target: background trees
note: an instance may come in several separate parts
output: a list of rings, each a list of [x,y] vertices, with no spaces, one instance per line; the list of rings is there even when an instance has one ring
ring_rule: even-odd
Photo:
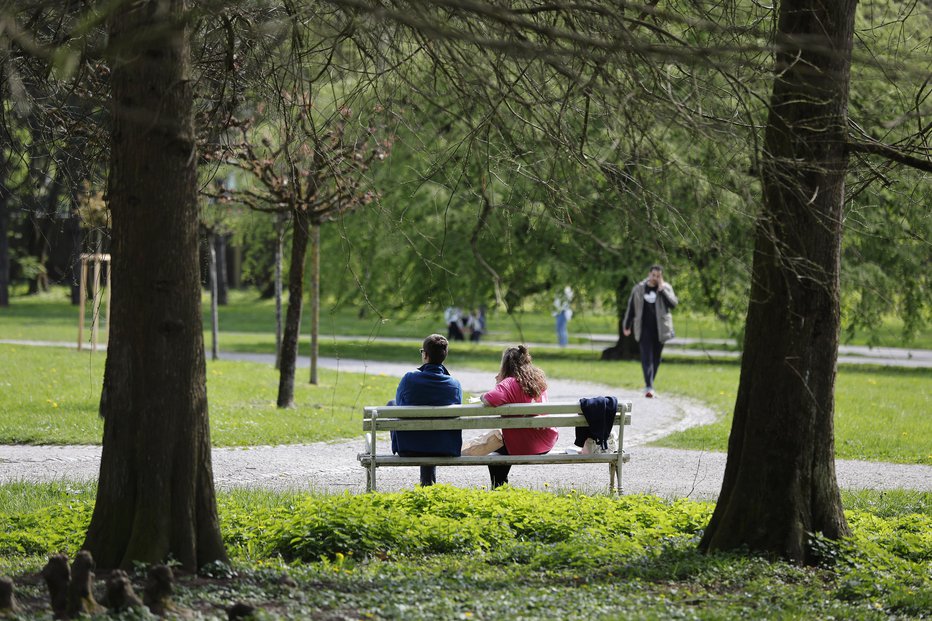
[[[335,0],[305,7],[290,3],[221,5],[190,16],[197,27],[198,63],[193,70],[201,143],[227,146],[203,165],[225,176],[231,166],[246,170],[237,189],[240,200],[293,217],[290,313],[295,327],[300,314],[306,241],[315,224],[333,216],[338,224],[327,243],[332,299],[381,313],[490,301],[511,312],[572,280],[584,299],[623,304],[628,288],[655,259],[666,264],[685,300],[741,327],[742,308],[750,295],[745,370],[736,410],[733,459],[721,510],[709,531],[709,548],[744,544],[806,561],[805,529],[842,534],[830,464],[834,349],[845,309],[853,311],[848,327],[870,326],[891,307],[904,312],[908,330],[928,319],[928,177],[903,173],[888,162],[928,170],[927,48],[901,45],[928,32],[928,10],[919,3],[873,5],[879,24],[862,15],[866,36],[854,47],[852,75],[866,78],[851,89],[852,117],[847,117],[847,68],[821,46],[845,50],[859,21],[853,3],[784,2],[774,41],[774,8],[756,3],[654,3],[638,6],[599,1],[580,4],[418,2]],[[77,149],[52,121],[69,100],[59,96],[53,108],[15,108],[15,102],[38,103],[43,81],[12,77],[40,75],[46,67],[74,67],[49,53],[49,6],[25,14],[34,38],[6,35],[5,148],[17,164],[3,173],[19,223],[44,222],[40,214],[60,212],[78,174],[62,154]],[[156,143],[148,133],[133,134],[147,159],[131,158],[124,124],[115,133],[111,202],[120,251],[144,264],[160,254],[127,221],[126,174],[151,182],[160,149],[175,157],[187,138]],[[775,477],[768,496],[753,496],[755,505],[730,503],[746,472],[772,474],[754,439],[769,436],[773,426],[794,431],[782,437],[780,460],[803,465],[796,479]],[[198,345],[186,331],[181,348],[191,357],[186,402],[178,406],[196,421],[188,448],[197,461],[203,451]],[[383,152],[369,115],[386,115],[394,154],[383,170],[367,171],[368,157]],[[188,223],[188,172],[184,167],[175,187],[151,186],[151,194],[180,203],[179,222]],[[47,268],[42,234],[20,240],[17,267]],[[158,355],[138,376],[171,383],[160,366],[174,359],[160,340],[138,345]],[[785,536],[781,544],[750,530],[718,535],[718,521],[762,524]],[[78,84],[93,95],[93,64],[77,64],[88,71],[65,73],[45,85]],[[125,407],[146,411],[147,401],[107,390],[101,410]],[[127,315],[114,328],[114,360],[125,354]],[[179,312],[189,312],[188,272],[178,275]],[[179,228],[178,256],[190,260],[189,229]],[[789,49],[811,62],[811,75],[785,54]],[[172,108],[186,132],[186,101]],[[751,519],[764,506],[795,508]],[[289,403],[287,372],[283,372],[280,403]],[[372,211],[348,213],[371,196]],[[156,316],[167,338],[176,324]],[[858,233],[844,246],[845,221]],[[181,6],[151,1],[153,11]],[[282,348],[298,342],[296,326]],[[365,106],[347,103],[364,93]],[[752,267],[751,230],[756,232]]]
[[[278,403],[281,408],[292,404],[308,247],[311,255],[311,383],[317,383],[317,338],[319,307],[320,225],[371,202],[376,195],[365,178],[369,167],[389,156],[393,139],[383,126],[385,110],[368,92],[369,78],[358,78],[359,56],[344,30],[324,24],[307,25],[299,14],[288,17],[285,41],[261,54],[268,66],[265,72],[253,76],[248,86],[252,95],[264,101],[251,101],[229,117],[209,156],[242,174],[235,190],[224,188],[215,196],[222,200],[234,199],[257,211],[285,216],[291,225],[291,255],[288,272],[288,305],[279,359],[280,379]]]
[[[835,538],[847,533],[834,474],[832,426],[835,370],[840,324],[840,262],[848,155],[852,151],[886,155],[897,162],[928,166],[927,126],[920,123],[917,131],[894,148],[875,139],[864,144],[849,137],[848,93],[857,4],[790,0],[780,4],[776,38],[773,94],[765,108],[758,104],[760,95],[742,74],[769,66],[769,48],[755,45],[767,9],[750,7],[731,12],[717,6],[691,16],[691,8],[674,4],[669,12],[650,9],[650,34],[634,36],[645,15],[634,21],[624,10],[592,4],[570,11],[558,4],[543,8],[448,4],[410,17],[383,3],[371,11],[413,27],[416,38],[431,39],[428,54],[439,72],[455,73],[455,60],[471,53],[485,59],[492,79],[471,81],[470,65],[451,82],[485,104],[486,120],[505,107],[529,133],[540,132],[556,153],[532,152],[550,173],[572,158],[584,164],[588,154],[599,154],[610,170],[624,170],[617,159],[605,158],[589,120],[601,118],[590,93],[599,91],[604,103],[620,103],[623,86],[631,99],[656,104],[653,120],[677,123],[692,137],[708,132],[727,145],[747,136],[755,147],[747,153],[747,169],[760,178],[762,207],[756,209],[755,246],[741,380],[729,450],[729,463],[719,505],[702,542],[705,549],[748,547],[808,563],[813,559],[807,538],[812,532]],[[665,230],[703,230],[704,209],[694,219],[676,210],[677,182],[666,202],[641,185],[629,193],[645,205],[643,218]],[[647,157],[631,158],[637,164],[666,153],[649,127],[639,126],[626,150],[630,155],[635,145],[648,144]],[[546,205],[549,216],[558,221],[562,211],[573,213],[566,202]],[[699,269],[704,272],[705,253],[689,250]],[[644,236],[663,248],[664,235],[653,236],[651,225]],[[558,178],[550,174],[535,178],[544,186]],[[489,97],[484,87],[491,82],[495,95]],[[697,18],[709,20],[697,29]]]

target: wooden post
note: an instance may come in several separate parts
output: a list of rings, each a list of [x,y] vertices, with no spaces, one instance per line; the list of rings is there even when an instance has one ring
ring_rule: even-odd
[[[373,410],[370,417],[371,423],[369,448],[370,460],[367,481],[367,492],[372,492],[377,491],[376,482],[376,465],[377,443],[376,436],[377,432],[378,410]]]
[[[616,482],[618,495],[622,493],[622,472],[624,457],[624,433],[626,422],[631,412],[631,403],[626,403],[621,407],[622,419],[619,425],[619,430],[617,446],[618,456],[618,460],[616,464]]]
[[[92,351],[97,351],[98,334],[99,326],[99,315],[101,303],[100,294],[100,271],[101,263],[99,254],[94,254],[93,285],[92,291],[93,295],[92,316]]]
[[[81,255],[81,273],[79,287],[79,309],[78,340],[77,347],[79,351],[83,349],[84,332],[86,317],[86,305],[88,298],[87,284],[89,272],[89,262],[93,261],[93,278],[91,291],[92,297],[92,311],[91,332],[92,352],[97,350],[99,323],[102,302],[101,281],[101,269],[103,263],[107,263],[105,325],[109,336],[109,308],[111,297],[111,267],[109,254],[94,253]]]
[[[79,290],[79,311],[78,340],[77,347],[79,351],[83,348],[83,337],[86,308],[86,284],[88,272],[87,255],[81,255],[81,264]]]

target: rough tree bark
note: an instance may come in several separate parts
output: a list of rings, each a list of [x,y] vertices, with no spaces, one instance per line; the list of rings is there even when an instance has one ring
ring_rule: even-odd
[[[280,380],[277,401],[278,408],[290,407],[293,403],[295,375],[302,308],[303,284],[305,273],[305,265],[310,232],[310,224],[308,210],[298,208],[293,210],[293,226],[292,249],[289,272],[288,300],[280,358]]]
[[[9,163],[5,153],[0,152],[0,195],[0,308],[9,306],[10,272],[9,221],[8,203],[10,194],[6,185]],[[5,58],[8,53],[7,45],[0,49],[0,109],[4,109],[8,98],[7,87],[6,65]],[[0,128],[0,139],[6,144],[12,144],[6,123],[1,123]]]
[[[119,4],[110,20],[113,120],[109,191],[113,239],[113,282],[111,328],[100,409],[104,422],[103,449],[96,505],[83,547],[92,553],[100,568],[130,568],[135,561],[157,563],[173,557],[185,570],[194,570],[209,562],[227,559],[219,530],[212,472],[200,303],[196,166],[188,35],[184,27],[185,0],[148,0]]]
[[[786,0],[780,4],[774,85],[762,159],[763,209],[756,228],[753,275],[739,387],[722,490],[714,514],[699,546],[704,550],[748,548],[806,564],[817,560],[808,542],[810,532],[836,539],[849,533],[842,509],[834,468],[833,407],[840,314],[839,276],[846,155],[847,103],[856,0]]]

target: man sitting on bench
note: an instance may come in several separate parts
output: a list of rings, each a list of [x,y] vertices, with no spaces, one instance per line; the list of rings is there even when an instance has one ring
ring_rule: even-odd
[[[423,364],[415,371],[407,373],[402,379],[396,391],[396,398],[388,405],[410,406],[419,405],[439,406],[460,404],[462,400],[462,390],[459,381],[452,377],[443,365],[448,351],[448,340],[440,334],[433,334],[424,339],[420,352]],[[460,456],[462,441],[462,430],[434,430],[430,431],[391,431],[392,452],[405,457],[436,456]],[[436,483],[436,466],[420,466],[420,482],[423,487]]]

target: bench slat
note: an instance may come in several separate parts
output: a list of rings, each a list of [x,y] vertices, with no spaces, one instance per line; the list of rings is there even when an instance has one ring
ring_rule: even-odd
[[[376,463],[380,466],[419,466],[423,465],[458,466],[497,464],[527,465],[542,464],[615,463],[618,459],[618,453],[586,454],[573,454],[551,453],[544,455],[498,455],[447,457],[405,457],[383,454],[376,455]],[[369,465],[371,461],[369,454],[361,452],[356,458],[365,466]],[[630,454],[624,452],[622,456],[622,462],[627,463],[630,459]]]
[[[485,417],[478,418],[432,419],[410,419],[378,418],[376,427],[379,431],[398,430],[452,430],[473,429],[567,427],[587,426],[586,419],[580,415],[549,415],[549,416],[493,418]],[[624,415],[624,424],[630,424],[631,419],[630,414],[617,414],[613,422],[613,426],[621,424]],[[372,420],[368,419],[363,422],[363,429],[368,432],[372,427]]]
[[[364,419],[371,419],[373,412],[377,412],[378,418],[411,418],[474,417],[512,415],[547,414],[580,414],[580,408],[578,403],[529,403],[527,404],[509,404],[496,407],[488,407],[481,404],[470,404],[443,406],[370,406],[364,407]],[[618,402],[618,412],[631,413],[631,402]]]

